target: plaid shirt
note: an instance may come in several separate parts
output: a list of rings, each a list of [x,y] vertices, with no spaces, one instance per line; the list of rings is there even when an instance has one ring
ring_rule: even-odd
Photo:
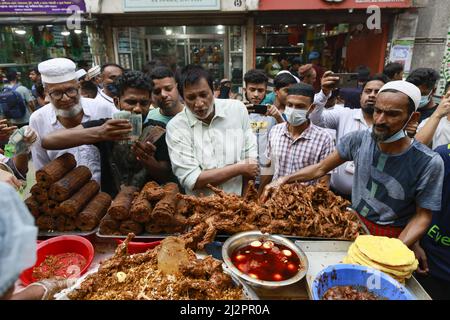
[[[318,163],[324,159],[335,150],[335,145],[333,139],[326,130],[311,124],[297,139],[293,139],[287,128],[287,123],[282,123],[272,128],[269,134],[269,139],[266,151],[266,155],[273,162],[271,167],[272,173],[264,173],[268,175],[273,174],[273,180],[289,175],[305,167]],[[308,182],[308,184],[315,184],[317,180]]]

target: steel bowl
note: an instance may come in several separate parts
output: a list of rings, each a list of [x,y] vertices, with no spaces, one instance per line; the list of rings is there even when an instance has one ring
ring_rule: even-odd
[[[309,266],[308,260],[306,254],[290,240],[284,237],[279,235],[263,234],[259,231],[250,231],[236,234],[226,240],[222,248],[222,254],[225,265],[231,272],[254,288],[275,289],[291,285],[298,282],[305,277]],[[269,240],[277,244],[284,245],[296,253],[300,260],[302,266],[297,273],[297,274],[290,278],[282,281],[270,281],[255,279],[244,273],[235,266],[231,260],[232,253],[237,249],[243,246],[247,245],[256,240],[263,242]]]

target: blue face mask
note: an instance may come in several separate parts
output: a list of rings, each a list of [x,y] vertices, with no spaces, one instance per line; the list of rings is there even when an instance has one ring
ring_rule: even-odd
[[[411,116],[406,123],[402,129],[389,138],[381,142],[381,143],[386,144],[395,142],[407,137],[407,132],[406,134],[405,129],[408,124],[409,123],[412,116],[411,114]]]
[[[423,108],[428,105],[431,100],[431,96],[432,92],[430,92],[430,94],[426,96],[422,96],[419,104],[419,109]]]
[[[286,107],[284,112],[287,118],[287,122],[293,126],[295,126],[293,127],[299,126],[306,122],[308,120],[307,115],[308,110],[299,109],[295,109],[291,107]]]

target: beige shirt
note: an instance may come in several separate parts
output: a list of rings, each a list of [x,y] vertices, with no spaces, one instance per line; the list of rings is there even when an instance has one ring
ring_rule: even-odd
[[[205,194],[211,194],[211,190],[193,190],[197,180],[202,171],[220,168],[231,165],[249,158],[257,159],[256,137],[253,133],[250,125],[248,112],[241,101],[226,99],[215,99],[215,115],[209,125],[197,119],[187,107],[170,121],[167,126],[166,140],[168,147],[173,171],[188,194],[194,195]],[[236,176],[218,187],[229,193],[242,194],[242,176]]]

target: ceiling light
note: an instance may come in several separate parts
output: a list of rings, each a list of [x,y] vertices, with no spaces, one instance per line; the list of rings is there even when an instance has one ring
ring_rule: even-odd
[[[166,35],[172,35],[173,32],[172,29],[168,29],[165,31]]]
[[[76,29],[73,31],[77,34],[81,34],[82,32],[82,30]]]
[[[19,35],[24,35],[26,34],[26,30],[22,29],[15,29],[14,32]]]
[[[61,33],[61,35],[65,36],[69,36],[70,34],[70,32],[66,30],[63,30]]]

